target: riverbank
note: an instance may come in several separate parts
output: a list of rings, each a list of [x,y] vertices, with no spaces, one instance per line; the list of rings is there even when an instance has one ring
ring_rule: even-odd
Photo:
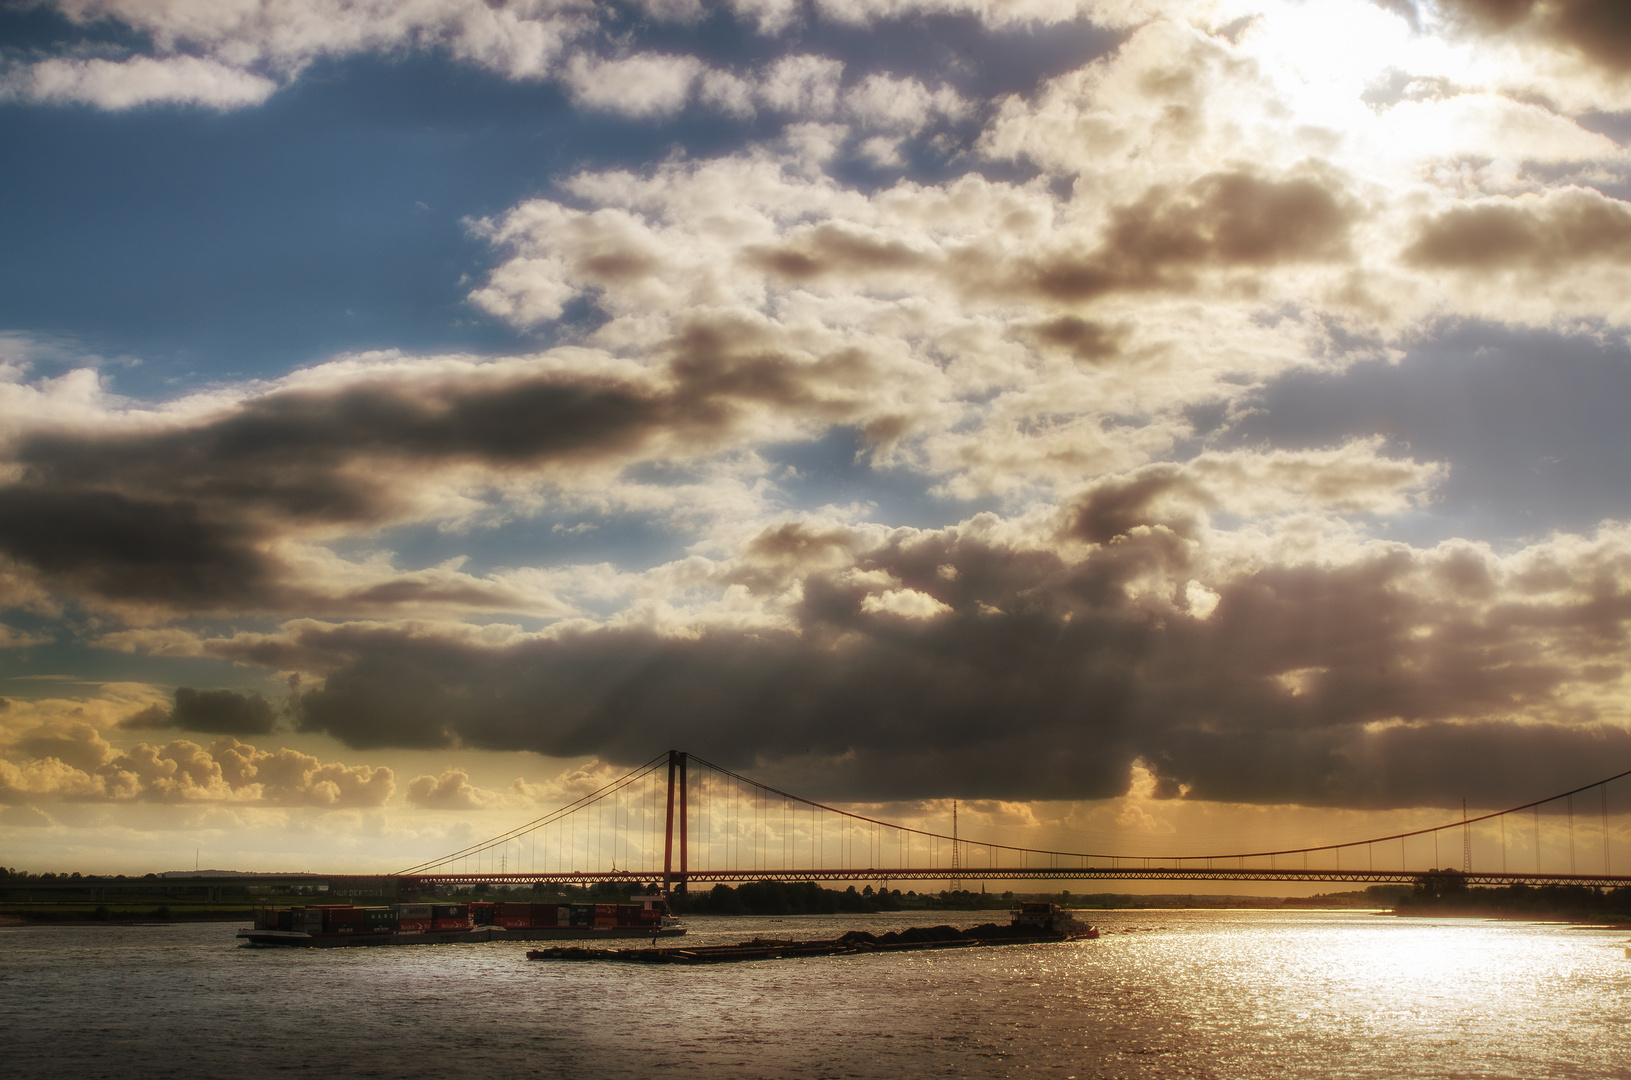
[[[57,905],[0,905],[0,926],[45,925],[149,924],[163,923],[227,921],[242,921],[251,918],[254,905],[117,904],[107,905],[70,903]]]

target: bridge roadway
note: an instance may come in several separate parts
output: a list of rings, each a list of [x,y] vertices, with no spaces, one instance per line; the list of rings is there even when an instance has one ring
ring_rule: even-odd
[[[1436,871],[1426,870],[1273,869],[1269,868],[1139,866],[1129,867],[979,868],[898,868],[690,870],[672,875],[676,883],[683,879],[688,885],[755,882],[765,880],[889,883],[915,881],[972,882],[999,881],[1120,881],[1143,880],[1201,881],[1275,881],[1289,883],[1410,884],[1426,874],[1457,872],[1469,886],[1540,885],[1571,885],[1612,888],[1631,886],[1631,875]],[[601,882],[653,883],[662,881],[662,871],[581,871],[557,873],[431,873],[402,876],[400,884],[474,885],[589,884]]]

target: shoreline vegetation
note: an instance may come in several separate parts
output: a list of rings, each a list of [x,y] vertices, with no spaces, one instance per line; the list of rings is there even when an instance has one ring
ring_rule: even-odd
[[[1631,887],[1606,890],[1582,886],[1510,886],[1495,888],[1469,886],[1459,870],[1434,870],[1417,878],[1413,885],[1392,884],[1304,897],[1273,897],[1207,894],[1150,894],[942,890],[921,892],[868,885],[837,890],[811,882],[762,881],[673,893],[669,904],[676,915],[775,916],[919,911],[964,912],[1004,910],[1021,901],[1049,901],[1077,911],[1209,909],[1301,910],[1338,909],[1385,911],[1404,917],[1473,917],[1604,923],[1631,923]],[[170,894],[156,874],[136,879],[24,873],[0,867],[0,925],[138,923],[242,920],[259,906],[293,906],[343,900],[326,892],[296,888],[269,893],[196,897],[179,888]],[[428,901],[535,900],[541,902],[617,902],[656,887],[633,885],[498,887],[430,888],[410,896],[344,896],[344,902],[362,905]],[[151,895],[114,897],[104,894],[112,883],[151,885]],[[51,896],[29,888],[31,884],[50,887]]]
[[[1463,872],[1444,868],[1418,877],[1413,887],[1402,895],[1393,913],[1404,916],[1439,917],[1454,916],[1606,923],[1631,923],[1631,886],[1608,890],[1582,885],[1512,885],[1496,887],[1469,886]]]

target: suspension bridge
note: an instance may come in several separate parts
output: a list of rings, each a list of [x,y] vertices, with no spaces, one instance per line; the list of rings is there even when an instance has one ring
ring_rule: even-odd
[[[1577,885],[1610,888],[1631,885],[1631,875],[1615,874],[1615,820],[1624,812],[1622,783],[1611,814],[1610,789],[1631,771],[1508,809],[1450,820],[1440,825],[1366,839],[1274,850],[1174,855],[1134,855],[1027,848],[959,835],[954,802],[950,834],[888,822],[790,794],[682,751],[669,751],[542,817],[399,873],[403,884],[591,884],[603,882],[660,883],[663,889],[757,881],[942,882],[949,883],[1095,880],[1274,881],[1290,883],[1409,883],[1429,874],[1456,871],[1468,885]],[[1621,851],[1619,861],[1631,864],[1631,852]]]

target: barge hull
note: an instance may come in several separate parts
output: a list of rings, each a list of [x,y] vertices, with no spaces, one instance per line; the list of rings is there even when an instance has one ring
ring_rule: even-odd
[[[903,942],[883,944],[837,940],[798,941],[775,941],[759,940],[733,945],[663,948],[598,949],[573,946],[528,951],[528,960],[613,961],[629,963],[698,965],[751,961],[964,948],[983,948],[1014,945],[1052,944],[1097,937],[1094,933],[1077,936],[1045,935],[1038,936]]]

